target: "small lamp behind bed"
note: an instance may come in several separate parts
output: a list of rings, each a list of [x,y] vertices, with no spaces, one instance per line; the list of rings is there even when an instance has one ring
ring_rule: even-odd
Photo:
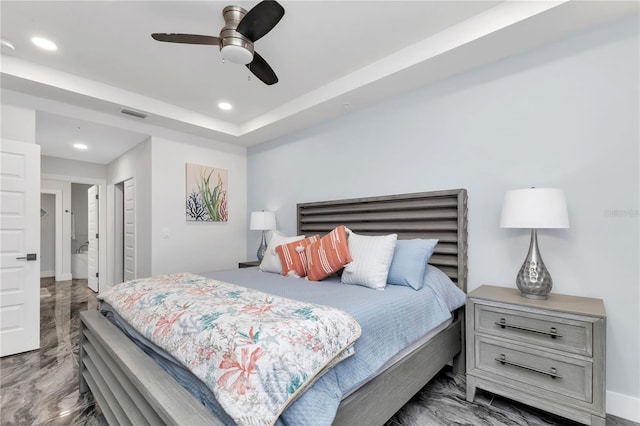
[[[271,211],[264,211],[252,212],[250,222],[250,230],[262,230],[262,236],[261,243],[257,251],[257,257],[259,261],[262,261],[267,247],[265,231],[270,230],[276,229],[276,223],[275,212]]]

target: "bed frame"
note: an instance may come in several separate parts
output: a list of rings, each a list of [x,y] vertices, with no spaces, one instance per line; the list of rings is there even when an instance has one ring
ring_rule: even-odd
[[[133,425],[154,424],[190,425],[195,424],[222,425],[220,421],[120,331],[96,311],[81,312],[79,363],[80,393],[91,392],[109,424]],[[299,234],[324,234],[340,224],[344,224],[356,233],[375,235],[397,233],[399,239],[422,238],[438,238],[440,242],[429,262],[440,268],[466,293],[467,268],[467,195],[464,189],[298,204],[297,211]],[[456,372],[463,374],[465,366],[464,307],[456,311],[451,325],[397,363],[390,366],[345,399],[340,404],[334,425],[382,425],[390,418],[437,373],[451,361]]]

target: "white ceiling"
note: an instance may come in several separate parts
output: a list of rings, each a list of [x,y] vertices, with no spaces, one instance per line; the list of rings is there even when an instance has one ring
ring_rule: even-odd
[[[114,153],[123,153],[147,138],[147,135],[97,123],[66,116],[62,116],[44,112],[37,112],[36,116],[37,126],[36,138],[41,147],[41,154],[44,155],[103,164],[111,162],[114,158]],[[89,147],[87,151],[79,150],[72,148],[75,143],[83,144]]]
[[[1,75],[4,98],[13,103],[34,103],[38,111],[37,138],[44,154],[107,163],[160,127],[236,145],[251,146],[362,107],[400,93],[585,30],[630,13],[638,13],[638,2],[584,1],[281,1],[286,15],[272,31],[256,42],[256,50],[269,62],[281,81],[270,87],[252,77],[244,66],[222,62],[217,47],[159,43],[150,38],[151,32],[177,32],[217,35],[224,22],[220,11],[228,4],[237,4],[249,10],[258,2],[242,1],[4,1],[0,3],[1,37],[13,43],[17,50],[2,49]],[[28,41],[36,34],[56,41],[60,49],[55,53],[41,51]],[[70,140],[84,133],[93,149],[81,154],[67,150]],[[144,121],[120,115],[123,106],[149,114]],[[235,105],[232,111],[220,111],[216,105],[223,100]]]

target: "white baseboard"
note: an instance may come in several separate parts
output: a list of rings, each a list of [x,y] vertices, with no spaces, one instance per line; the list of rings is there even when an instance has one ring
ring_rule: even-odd
[[[56,277],[56,281],[65,281],[72,280],[72,274],[70,273],[64,273],[66,274],[62,274],[58,277],[57,275]]]
[[[41,270],[40,275],[41,278],[50,277],[55,277],[55,270]]]
[[[640,398],[633,397],[628,395],[618,393],[611,391],[606,391],[606,410],[608,414],[610,414],[639,423],[640,423]]]

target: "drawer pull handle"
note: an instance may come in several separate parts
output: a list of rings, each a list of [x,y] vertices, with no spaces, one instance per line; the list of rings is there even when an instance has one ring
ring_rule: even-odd
[[[504,329],[505,328],[509,328],[524,331],[540,334],[547,335],[554,339],[559,338],[563,336],[558,334],[556,327],[551,327],[549,331],[541,330],[530,328],[515,325],[507,324],[505,318],[501,318],[499,322],[495,322],[494,324],[499,326]]]
[[[495,360],[503,365],[509,365],[517,367],[538,373],[550,376],[553,379],[561,379],[562,377],[557,372],[556,368],[553,367],[548,371],[541,370],[537,368],[518,363],[506,360],[506,354],[501,354],[499,358],[495,358]]]

